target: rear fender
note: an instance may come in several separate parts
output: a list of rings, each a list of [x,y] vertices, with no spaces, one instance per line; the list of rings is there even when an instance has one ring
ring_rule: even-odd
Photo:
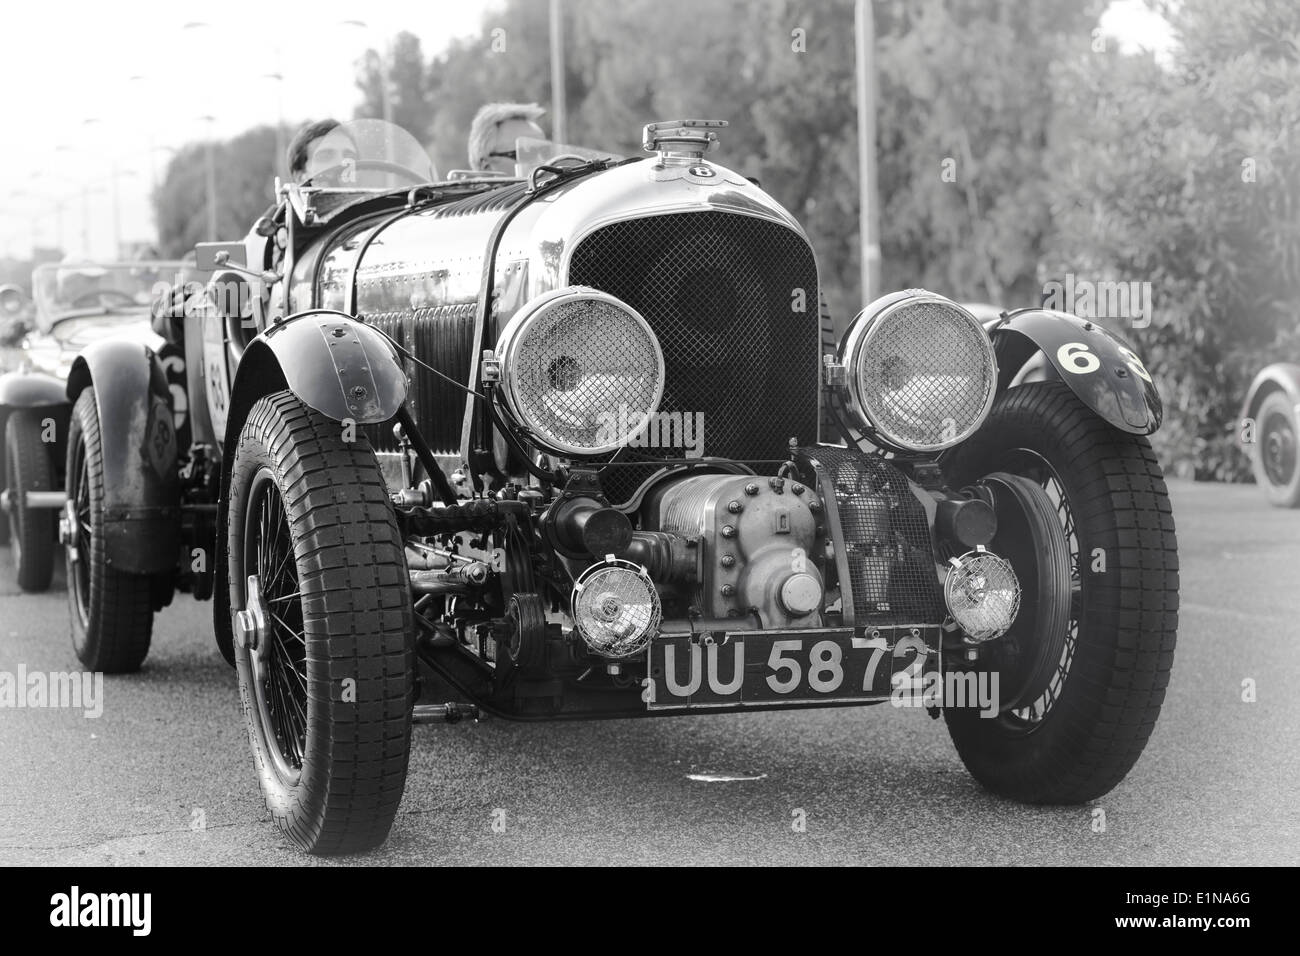
[[[177,439],[168,378],[158,354],[148,346],[121,340],[102,340],[89,345],[75,360],[66,388],[67,401],[74,403],[84,388],[94,387],[102,441],[106,563],[114,569],[131,573],[152,574],[175,569],[180,549],[179,477],[177,467]]]
[[[1011,313],[1004,322],[994,325],[990,333],[995,346],[999,368],[999,393],[1026,380],[1020,373],[1036,361],[1050,367],[1050,377],[1062,380],[1099,416],[1122,431],[1144,435],[1157,431],[1163,418],[1163,405],[1152,379],[1141,359],[1125,342],[1095,323],[1066,313],[1040,309],[1029,309]],[[1035,375],[1043,379],[1046,368]]]

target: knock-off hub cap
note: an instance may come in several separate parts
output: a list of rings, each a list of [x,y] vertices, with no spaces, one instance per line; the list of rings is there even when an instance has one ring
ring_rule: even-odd
[[[248,576],[246,586],[246,608],[236,612],[234,618],[234,643],[237,648],[256,653],[263,648],[268,631],[267,622],[268,616],[258,577],[254,574]]]

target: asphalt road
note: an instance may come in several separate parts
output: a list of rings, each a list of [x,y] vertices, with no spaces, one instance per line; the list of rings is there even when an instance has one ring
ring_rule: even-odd
[[[1042,864],[1296,864],[1300,857],[1300,513],[1269,509],[1255,488],[1178,483],[1172,486],[1182,565],[1182,615],[1177,655],[1166,706],[1145,754],[1126,781],[1091,807],[1027,808],[983,793],[962,768],[943,725],[919,711],[885,707],[577,724],[522,725],[499,721],[416,727],[405,799],[389,841],[377,852],[345,860],[355,864],[411,863]],[[337,864],[301,855],[270,823],[257,791],[233,676],[210,641],[210,606],[180,598],[158,617],[151,656],[138,676],[106,678],[101,718],[61,709],[0,709],[0,864]],[[0,672],[74,670],[62,577],[48,595],[19,595],[7,549],[0,552]],[[707,773],[754,778],[725,783],[691,780]],[[1256,702],[1242,701],[1242,681],[1255,680]]]

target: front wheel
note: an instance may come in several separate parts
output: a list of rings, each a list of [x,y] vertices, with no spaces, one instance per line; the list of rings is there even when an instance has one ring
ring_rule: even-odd
[[[358,852],[386,840],[404,789],[410,743],[414,671],[413,616],[403,542],[375,456],[363,440],[345,441],[342,426],[302,404],[288,391],[261,398],[250,411],[234,452],[229,488],[228,565],[238,681],[254,761],[266,804],[278,826],[300,847],[315,854]]]
[[[1257,439],[1252,448],[1252,463],[1257,483],[1264,489],[1270,503],[1277,507],[1292,508],[1300,506],[1300,464],[1297,437],[1300,433],[1300,425],[1297,421],[1297,408],[1285,393],[1276,391],[1269,394],[1261,404],[1257,417]]]
[[[44,422],[49,417],[40,409],[22,409],[9,415],[5,430],[5,468],[12,528],[12,553],[19,587],[26,592],[40,592],[48,589],[52,578],[56,537],[56,510],[48,507],[32,507],[27,503],[26,492],[56,490],[49,444],[43,441]]]
[[[1077,804],[1102,796],[1122,780],[1137,761],[1159,716],[1172,666],[1177,629],[1178,561],[1173,516],[1161,469],[1146,437],[1120,432],[1096,416],[1061,382],[1020,385],[999,397],[981,431],[943,460],[945,476],[952,487],[963,487],[1000,470],[1020,475],[1042,486],[1053,504],[1070,550],[1071,595],[1069,619],[1058,664],[1041,695],[1021,706],[986,717],[973,708],[946,708],[945,718],[958,753],[973,776],[992,792],[1028,803]]]

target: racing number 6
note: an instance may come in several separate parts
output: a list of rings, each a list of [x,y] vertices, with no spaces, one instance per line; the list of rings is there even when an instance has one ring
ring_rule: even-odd
[[[1057,358],[1066,371],[1076,374],[1087,374],[1098,370],[1101,365],[1100,360],[1089,350],[1087,345],[1082,343],[1067,343],[1059,348],[1057,352]]]

